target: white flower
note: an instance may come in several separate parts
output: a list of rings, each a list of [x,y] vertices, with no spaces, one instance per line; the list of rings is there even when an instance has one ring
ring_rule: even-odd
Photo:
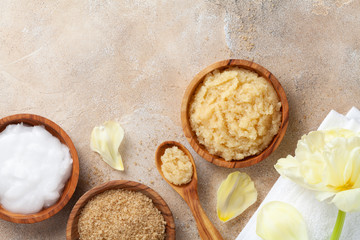
[[[289,155],[285,158],[280,159],[275,166],[276,170],[283,176],[287,177],[298,184],[315,191],[316,198],[321,201],[327,200],[335,204],[338,209],[345,212],[360,211],[360,134],[349,130],[341,129],[332,129],[334,130],[315,131],[303,136],[298,142],[294,157]]]

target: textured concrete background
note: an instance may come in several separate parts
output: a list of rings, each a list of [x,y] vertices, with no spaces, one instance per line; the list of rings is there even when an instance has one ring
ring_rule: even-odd
[[[111,0],[67,1],[20,1],[2,0],[0,6],[0,117],[19,113],[32,113],[41,115],[58,123],[71,137],[78,151],[80,160],[80,180],[75,195],[66,207],[51,219],[33,225],[19,225],[0,220],[0,239],[64,239],[67,219],[73,205],[83,193],[96,185],[112,179],[127,179],[142,182],[157,191],[165,200],[174,214],[178,239],[199,239],[193,218],[186,204],[160,177],[154,165],[154,155],[157,145],[166,140],[177,140],[189,148],[181,128],[180,117],[180,105],[185,88],[195,74],[213,62],[229,58],[253,60],[270,70],[278,79],[287,93],[290,109],[290,122],[287,133],[281,145],[268,159],[257,165],[241,170],[249,174],[255,182],[259,195],[257,202],[236,219],[226,223],[220,222],[216,215],[216,192],[219,185],[233,169],[224,169],[211,164],[202,159],[191,149],[196,161],[199,178],[199,196],[206,212],[225,239],[234,239],[245,225],[278,177],[273,167],[277,159],[293,153],[298,139],[305,133],[316,128],[331,108],[345,114],[353,105],[360,107],[359,91],[360,87],[360,2],[349,0],[308,0],[302,1],[268,0],[239,1],[229,0],[140,1],[136,0],[120,1]],[[100,160],[100,156],[90,151],[89,140],[92,128],[108,120],[118,120],[125,129],[125,139],[120,149],[125,163],[126,172],[114,171]]]

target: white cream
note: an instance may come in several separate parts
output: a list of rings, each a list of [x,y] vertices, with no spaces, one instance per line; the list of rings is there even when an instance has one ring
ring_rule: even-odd
[[[40,126],[29,127],[22,124],[12,125],[6,126],[6,129],[0,133],[0,203],[2,207],[14,213],[27,214],[35,213],[56,203],[59,198],[64,187],[71,174],[72,166],[72,159],[68,147],[60,142],[57,138],[51,135],[44,127]]]

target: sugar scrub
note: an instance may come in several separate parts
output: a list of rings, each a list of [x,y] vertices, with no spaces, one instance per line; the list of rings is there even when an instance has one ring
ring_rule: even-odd
[[[191,181],[193,173],[193,167],[188,156],[186,156],[184,152],[174,145],[173,147],[166,149],[164,153],[161,157],[161,163],[162,161],[161,169],[166,179],[172,183],[176,185],[180,185],[185,184]]]
[[[281,121],[281,103],[273,86],[266,79],[251,71],[234,67],[222,71],[216,70],[206,76],[202,84],[200,84],[196,90],[191,102],[189,111],[191,128],[196,134],[198,141],[205,146],[210,153],[220,156],[226,160],[240,160],[248,156],[259,154],[269,145],[274,137],[278,132]]]
[[[66,182],[70,176],[72,168],[72,159],[68,147],[61,143],[57,138],[53,136],[42,126],[25,126],[22,124],[13,124],[7,126],[5,130],[0,133],[0,203],[4,209],[16,213],[25,214],[29,214],[38,212],[42,209],[50,206],[56,203],[60,196]]]

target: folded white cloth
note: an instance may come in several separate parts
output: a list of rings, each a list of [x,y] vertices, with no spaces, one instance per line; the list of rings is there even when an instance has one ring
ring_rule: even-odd
[[[295,207],[303,216],[308,228],[309,238],[311,240],[328,240],[330,237],[335,224],[338,210],[333,204],[328,204],[325,202],[319,202],[315,197],[314,193],[280,176],[261,204],[242,231],[235,240],[262,240],[259,236],[256,235],[256,220],[259,209],[265,204],[271,201],[280,201],[288,203]],[[343,128],[352,130],[357,132],[360,131],[360,112],[357,108],[353,107],[345,116],[333,110],[328,114],[318,129],[319,130],[338,128]],[[360,229],[359,225],[360,221],[360,215],[359,211],[354,213],[348,213],[346,217],[344,227],[342,232],[341,239],[348,240],[360,240]]]

